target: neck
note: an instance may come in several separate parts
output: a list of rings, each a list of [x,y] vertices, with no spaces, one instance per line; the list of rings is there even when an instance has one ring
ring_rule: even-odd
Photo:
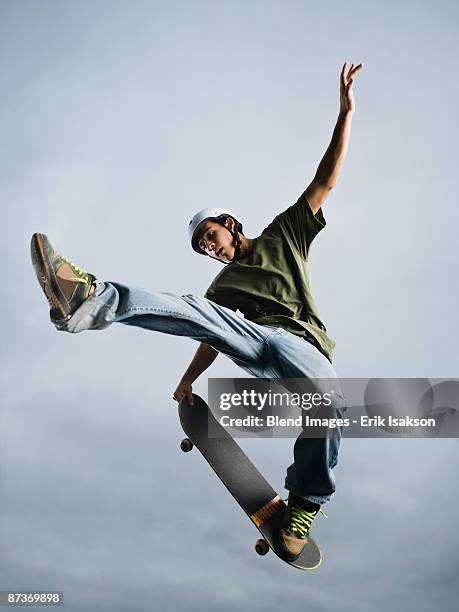
[[[253,239],[249,239],[244,236],[245,235],[240,235],[241,240],[241,244],[240,257],[241,258],[247,257],[252,251],[253,247]]]

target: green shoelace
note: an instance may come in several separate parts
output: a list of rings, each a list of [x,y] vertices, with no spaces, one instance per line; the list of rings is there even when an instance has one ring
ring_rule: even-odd
[[[74,264],[65,257],[61,255],[60,254],[60,259],[69,265],[74,273],[84,282],[86,283],[90,283],[91,282],[91,278],[88,272],[80,267]]]
[[[302,539],[306,538],[309,533],[310,528],[312,523],[317,515],[318,511],[314,511],[310,512],[305,510],[299,506],[294,505],[291,511],[291,515],[288,527],[288,532],[294,532],[298,537]]]

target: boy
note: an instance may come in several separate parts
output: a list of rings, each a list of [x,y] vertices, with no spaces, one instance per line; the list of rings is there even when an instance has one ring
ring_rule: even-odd
[[[337,379],[330,358],[335,343],[328,337],[312,297],[307,268],[309,249],[313,239],[325,225],[321,206],[336,183],[345,158],[355,106],[352,87],[354,76],[363,66],[344,64],[340,77],[340,111],[330,144],[310,185],[295,204],[276,217],[258,238],[250,239],[244,235],[242,223],[231,212],[221,208],[205,209],[197,213],[189,223],[191,245],[195,251],[227,264],[214,280],[204,297],[189,295],[180,296],[137,289],[113,282],[103,282],[55,252],[45,234],[34,234],[32,238],[32,259],[39,282],[51,306],[50,317],[57,329],[73,333],[104,328],[116,322],[170,334],[191,337],[201,343],[172,397],[179,402],[186,395],[192,404],[192,382],[211,365],[220,351],[253,376],[292,379]],[[326,429],[322,437],[298,437],[294,449],[294,463],[288,468],[285,485],[289,492],[288,510],[277,537],[278,545],[288,560],[297,559],[307,541],[311,525],[322,504],[330,500],[335,490],[335,482],[332,470],[336,466],[341,433],[339,428]],[[326,416],[341,419],[342,397],[338,396]],[[244,319],[235,313],[236,309],[244,314]]]

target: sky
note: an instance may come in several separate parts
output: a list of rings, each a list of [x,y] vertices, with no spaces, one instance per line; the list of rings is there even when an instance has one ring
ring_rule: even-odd
[[[217,205],[237,212],[249,237],[254,237],[306,189],[329,142],[337,116],[339,75],[343,61],[366,64],[355,81],[356,109],[347,159],[338,183],[323,208],[328,225],[313,243],[310,266],[315,299],[330,336],[337,342],[333,364],[340,377],[458,377],[457,197],[455,191],[458,160],[457,2],[431,2],[181,1],[0,1],[1,134],[0,193],[4,222],[1,244],[3,289],[1,326],[0,507],[0,589],[64,590],[64,610],[121,611],[241,609],[273,611],[303,606],[314,612],[380,611],[390,609],[421,612],[452,607],[458,596],[457,440],[344,439],[336,472],[337,494],[312,529],[325,557],[321,569],[311,573],[298,572],[271,555],[260,558],[252,550],[258,534],[196,451],[185,455],[178,449],[182,435],[172,394],[197,346],[189,340],[116,325],[101,332],[70,335],[55,332],[29,259],[30,234],[44,231],[59,251],[100,278],[171,293],[202,295],[220,268],[218,263],[194,254],[187,240],[187,221],[200,208]],[[291,461],[293,440],[244,440],[240,443],[277,490],[283,493],[284,470]],[[246,376],[222,355],[194,385],[195,392],[207,396],[207,377]]]

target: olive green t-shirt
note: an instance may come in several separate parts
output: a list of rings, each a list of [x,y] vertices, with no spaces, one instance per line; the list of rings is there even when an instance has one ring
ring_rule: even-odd
[[[243,313],[244,317],[258,324],[281,327],[294,334],[312,339],[315,345],[330,361],[335,342],[328,337],[325,327],[321,320],[312,296],[308,268],[309,249],[314,238],[326,224],[321,208],[314,216],[304,193],[296,203],[280,214],[265,228],[259,237],[253,240],[253,249],[249,255],[227,265],[215,278],[206,292],[205,297],[218,304]]]

